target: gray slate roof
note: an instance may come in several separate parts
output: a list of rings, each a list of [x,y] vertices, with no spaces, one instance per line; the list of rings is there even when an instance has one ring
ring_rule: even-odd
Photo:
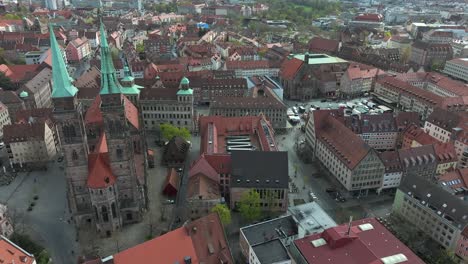
[[[287,152],[247,151],[233,151],[231,155],[232,160],[232,164],[231,187],[252,188],[268,188],[287,189],[289,176],[288,173],[288,156]]]

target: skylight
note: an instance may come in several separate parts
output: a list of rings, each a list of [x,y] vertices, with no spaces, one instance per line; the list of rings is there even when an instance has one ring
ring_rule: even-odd
[[[320,239],[312,240],[311,243],[312,243],[314,247],[319,247],[327,244],[326,240],[322,238],[318,238]]]
[[[373,230],[375,228],[371,225],[373,224],[367,223],[365,224],[358,225],[360,226],[358,227],[362,230],[360,231],[363,231]]]
[[[393,264],[402,263],[408,261],[407,257],[403,254],[399,253],[401,254],[398,254],[382,258],[381,257],[381,261],[385,264]]]

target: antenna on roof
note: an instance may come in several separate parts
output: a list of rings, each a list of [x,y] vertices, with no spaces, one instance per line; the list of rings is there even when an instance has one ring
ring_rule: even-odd
[[[353,216],[351,215],[349,220],[347,234],[349,237],[351,227],[351,223],[353,218]]]

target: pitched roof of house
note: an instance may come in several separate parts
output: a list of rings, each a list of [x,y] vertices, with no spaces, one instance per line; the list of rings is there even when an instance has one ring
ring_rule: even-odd
[[[351,227],[348,234],[348,225],[346,224],[330,228],[321,233],[316,234],[304,237],[293,242],[301,254],[308,263],[322,263],[339,264],[343,263],[354,264],[372,264],[385,263],[382,258],[403,254],[407,259],[407,263],[416,264],[424,264],[424,262],[388,230],[374,218],[367,218],[351,222]]]
[[[190,235],[199,262],[194,262],[192,259],[192,263],[197,263],[216,264],[221,263],[230,264],[234,264],[234,260],[231,254],[223,226],[217,213],[213,213],[188,223],[185,227],[185,229]]]
[[[308,43],[310,52],[320,53],[324,52],[337,53],[338,51],[339,45],[339,41],[330,39],[327,39],[319,37],[314,37]]]
[[[318,140],[322,141],[324,145],[340,159],[345,165],[351,169],[358,165],[361,160],[372,150],[359,136],[345,126],[342,122],[338,120],[339,116],[337,111],[329,110],[319,110],[313,112],[313,117],[315,121],[316,131],[316,136]]]
[[[420,166],[424,164],[435,163],[437,162],[434,150],[433,145],[425,145],[407,149],[402,149],[398,150],[399,156],[403,166],[405,168],[412,166]]]
[[[451,132],[453,128],[457,127],[462,119],[460,117],[457,113],[451,112],[443,109],[437,108],[436,108],[429,116],[426,121],[441,128],[450,132]]]
[[[35,263],[35,260],[33,255],[27,252],[23,249],[5,237],[1,235],[0,236],[0,259],[2,263],[8,264],[12,263],[21,264],[19,263],[26,264],[30,264]]]
[[[435,154],[437,159],[439,163],[457,162],[458,158],[456,153],[454,144],[451,142],[447,142],[441,143],[443,142],[438,142],[433,145]]]
[[[212,180],[214,181],[218,181],[218,175],[217,171],[213,168],[207,160],[204,154],[201,154],[197,160],[193,162],[189,170],[189,177],[192,177],[198,174],[201,174],[206,176]]]
[[[140,90],[140,99],[141,101],[150,100],[177,100],[177,93],[179,89],[177,88],[145,88]]]
[[[291,58],[293,59],[286,59],[282,64],[280,69],[280,73],[279,73],[282,78],[287,80],[291,80],[295,77],[297,73],[304,63],[303,61],[295,58]]]
[[[34,139],[45,140],[45,128],[46,124],[44,120],[38,120],[32,123],[22,123],[5,125],[3,128],[3,140],[5,143],[24,142]]]
[[[408,175],[402,179],[399,188],[403,193],[410,195],[424,201],[429,205],[439,211],[444,212],[445,217],[446,217],[452,221],[454,226],[460,225],[460,230],[461,230],[468,225],[468,204],[464,201],[453,195],[442,188],[438,185],[432,183],[423,177],[415,175]]]
[[[28,65],[7,65],[4,64],[0,65],[0,71],[4,73],[6,77],[10,78],[12,82],[20,82],[29,80],[33,77],[34,77],[38,70],[40,65],[36,64]]]
[[[184,227],[181,227],[158,237],[115,254],[113,257],[114,264],[140,264],[148,262],[148,260],[157,260],[161,263],[168,263],[172,264],[177,262],[184,263],[184,258],[190,256],[192,263],[200,263],[199,259],[197,256],[194,245],[191,238]]]
[[[227,71],[228,70],[234,70],[241,69],[239,70],[253,69],[266,68],[270,68],[270,64],[269,61],[265,60],[245,60],[243,61],[227,61],[225,62]]]
[[[395,119],[397,127],[405,127],[411,124],[419,124],[419,114],[416,112],[400,112],[396,115]]]
[[[242,188],[288,188],[289,173],[288,160],[288,153],[281,151],[268,152],[262,151],[232,151],[231,155],[232,159],[231,188],[237,187]]]
[[[136,107],[126,96],[122,95],[124,104],[125,113],[125,117],[134,128],[139,129],[140,127],[138,114],[138,110]]]
[[[201,173],[197,173],[189,178],[189,181],[187,189],[187,199],[202,199],[208,200],[221,199],[220,186],[218,182],[205,175]]]
[[[7,105],[10,104],[22,103],[23,102],[14,91],[6,91],[0,90],[0,101],[5,104]]]
[[[438,177],[438,182],[442,184],[444,186],[446,186],[452,189],[461,188],[461,187],[468,188],[468,168],[465,168],[461,169],[455,169],[447,172],[439,176]]]
[[[387,151],[379,153],[378,154],[381,160],[385,167],[385,173],[400,172],[402,172],[401,164],[400,161],[399,156],[397,151]]]

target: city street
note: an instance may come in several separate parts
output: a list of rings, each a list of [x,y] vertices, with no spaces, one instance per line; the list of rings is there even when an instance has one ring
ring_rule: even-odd
[[[70,259],[75,259],[80,252],[80,248],[76,241],[75,227],[68,221],[70,217],[67,204],[64,172],[60,167],[60,163],[50,162],[47,171],[20,172],[14,181],[9,185],[0,187],[0,203],[4,203],[8,205],[13,223],[16,231],[23,232],[29,235],[33,240],[47,249],[55,263],[59,264],[64,263],[70,263]],[[31,202],[36,203],[31,212],[27,210]],[[35,202],[33,198],[36,195],[39,197]]]

